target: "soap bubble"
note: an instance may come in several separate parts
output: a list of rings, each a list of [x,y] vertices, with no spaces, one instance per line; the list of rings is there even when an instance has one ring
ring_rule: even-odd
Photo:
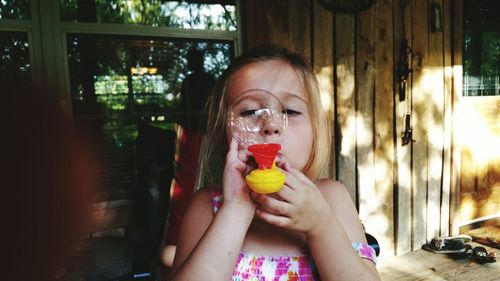
[[[287,116],[285,108],[277,97],[270,92],[259,89],[254,89],[243,92],[230,107],[230,113],[228,119],[228,125],[231,130],[233,136],[241,146],[247,147],[252,144],[267,143],[280,143],[283,134],[287,126]]]

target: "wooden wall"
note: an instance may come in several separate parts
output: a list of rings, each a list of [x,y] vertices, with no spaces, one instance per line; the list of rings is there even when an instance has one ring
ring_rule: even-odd
[[[457,182],[452,176],[451,158],[453,82],[454,73],[452,50],[452,21],[454,13],[453,0],[377,0],[375,5],[366,11],[356,14],[337,14],[327,10],[315,1],[293,0],[251,0],[242,2],[245,48],[264,43],[277,43],[302,53],[312,62],[324,92],[324,100],[331,117],[334,121],[334,152],[328,174],[344,183],[358,208],[362,220],[368,232],[376,236],[381,243],[382,255],[397,255],[420,248],[422,244],[434,237],[448,234],[455,214],[450,199],[455,200],[449,188]],[[412,97],[408,103],[400,102],[396,96],[398,85],[394,83],[400,49],[399,44],[404,35],[408,39],[412,53],[408,61],[413,71],[407,84]],[[404,127],[403,116],[408,110],[412,110],[413,143],[402,147],[401,136]],[[443,30],[438,32],[430,32],[430,6],[434,3],[441,6]]]

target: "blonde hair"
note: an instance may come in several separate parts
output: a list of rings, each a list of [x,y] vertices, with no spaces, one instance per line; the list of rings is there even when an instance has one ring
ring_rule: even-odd
[[[208,114],[207,135],[204,140],[201,149],[198,182],[202,184],[208,184],[221,183],[221,177],[228,146],[226,135],[226,127],[229,104],[226,88],[234,74],[243,67],[252,63],[273,60],[283,61],[296,70],[297,74],[305,86],[309,113],[313,130],[313,142],[310,156],[303,171],[306,176],[313,180],[319,176],[326,165],[330,154],[331,140],[329,121],[321,107],[320,88],[311,68],[303,57],[286,49],[271,45],[264,45],[252,49],[235,59],[218,80],[208,101]]]

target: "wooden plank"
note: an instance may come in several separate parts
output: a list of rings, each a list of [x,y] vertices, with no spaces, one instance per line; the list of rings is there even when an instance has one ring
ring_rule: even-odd
[[[412,65],[413,73],[412,98],[413,116],[412,120],[413,124],[413,134],[415,141],[412,145],[413,171],[412,186],[413,208],[413,242],[412,249],[417,249],[427,242],[427,222],[426,224],[427,216],[427,180],[428,176],[427,155],[427,129],[428,125],[427,118],[427,102],[428,98],[424,86],[426,82],[424,69],[427,64],[428,48],[427,44],[428,38],[428,6],[426,1],[413,0],[413,16],[412,20],[413,36],[413,52]]]
[[[292,2],[298,2],[294,0],[287,1],[277,0],[256,0],[252,1],[243,1],[243,14],[246,15],[244,18],[243,32],[245,36],[244,44],[247,49],[262,44],[278,44],[284,46],[289,47],[295,51],[292,44],[289,31],[290,30],[289,21],[289,8]]]
[[[442,186],[442,193],[440,227],[440,236],[448,236],[450,233],[450,203],[451,167],[452,123],[452,72],[452,21],[451,14],[452,5],[450,0],[443,0],[443,9],[444,35],[443,43],[444,49],[444,118],[443,161]]]
[[[500,197],[498,197],[500,185],[500,149],[498,145],[500,141],[500,124],[498,121],[498,113],[500,110],[500,97],[464,97],[461,102],[462,112],[462,116],[466,116],[461,121],[461,129],[462,165],[461,198],[460,211],[462,224],[470,220],[500,212]]]
[[[463,128],[476,137],[470,139],[468,148],[472,151],[476,162],[477,192],[491,192],[491,187],[500,179],[500,175],[497,171],[500,160],[500,148],[498,144],[500,141],[500,124],[499,120],[500,104],[500,97],[497,96],[464,98],[463,105],[467,107],[469,113],[472,119],[477,120],[471,124],[472,128]]]
[[[375,66],[376,72],[375,77],[375,85],[376,93],[375,97],[374,126],[374,146],[375,168],[375,181],[376,197],[373,199],[377,202],[378,207],[372,215],[370,220],[372,224],[377,224],[378,227],[374,234],[380,242],[381,250],[381,255],[393,255],[394,251],[394,227],[393,222],[394,202],[393,198],[394,176],[393,166],[394,160],[393,120],[394,108],[393,96],[394,92],[393,85],[394,64],[393,57],[393,1],[387,0],[385,1],[379,1],[375,4],[376,18],[376,33]]]
[[[246,16],[243,17],[244,24],[242,25],[244,37],[243,43],[245,49],[249,49],[260,44],[270,43],[269,34],[267,26],[266,15],[266,4],[268,4],[268,1],[260,0],[255,1],[242,1],[242,14]],[[261,16],[254,16],[259,15]]]
[[[473,152],[470,148],[464,147],[461,150],[461,177],[460,190],[461,194],[475,192],[476,188],[476,167]]]
[[[327,113],[327,115],[333,125],[334,115],[334,84],[333,86],[334,77],[333,64],[334,66],[333,55],[333,48],[334,44],[333,37],[333,13],[327,10],[316,1],[313,1],[313,44],[312,57],[313,67],[321,89],[321,96],[323,108]],[[329,165],[323,172],[323,176],[331,178],[336,178],[335,169],[335,162],[336,157],[335,152],[335,137],[332,138],[331,155]],[[331,128],[332,137],[334,135],[333,126]]]
[[[374,170],[375,171],[373,140],[373,135],[375,87],[375,41],[376,35],[375,14],[375,10],[373,7],[357,15],[356,46],[356,101],[357,105],[356,114],[356,133],[357,159],[359,198],[359,210],[360,218],[365,224],[366,232],[373,233],[378,227],[369,224],[370,215],[378,206],[374,199],[376,195]]]
[[[459,131],[460,125],[457,121],[459,116],[459,106],[462,90],[462,44],[463,14],[462,12],[463,0],[457,0],[452,2],[453,15],[452,22],[453,20],[452,41],[453,49],[454,51],[452,55],[452,77],[453,81],[452,88],[452,109],[451,114],[452,124],[452,148],[451,159],[450,198],[450,231],[453,236],[459,233],[460,217],[459,211],[460,197],[460,188],[461,154],[460,147],[458,144]]]
[[[411,163],[411,143],[403,146],[401,137],[405,128],[405,116],[411,109],[411,94],[412,76],[410,75],[407,82],[407,95],[404,101],[399,102],[399,85],[396,79],[394,100],[396,108],[395,124],[396,144],[396,155],[397,159],[396,163],[397,181],[398,185],[397,192],[397,215],[395,224],[397,233],[397,242],[396,255],[400,255],[405,253],[411,251],[411,236],[412,232],[411,221],[412,204],[411,183],[412,176]],[[394,37],[395,46],[394,50],[395,54],[395,69],[397,75],[398,68],[397,67],[400,56],[401,50],[400,44],[402,39],[407,39],[409,47],[412,45],[411,28],[411,10],[412,12],[411,2],[404,0],[399,0],[394,2],[394,6],[395,38]],[[411,68],[411,57],[409,57],[409,65]]]
[[[346,187],[353,201],[357,202],[356,193],[356,173],[355,150],[355,109],[354,76],[355,72],[354,57],[354,16],[348,15],[337,14],[335,18],[335,38],[336,46],[335,50],[336,72],[336,96],[337,114],[340,136],[336,136],[340,143],[340,147],[338,173],[338,178]]]
[[[312,8],[311,1],[300,1],[295,0],[291,1],[288,1],[288,11],[289,15],[288,18],[289,46],[295,51],[303,54],[306,59],[310,62],[312,57],[311,54],[311,10]],[[277,43],[282,43],[278,41]]]
[[[442,162],[444,134],[444,112],[443,108],[444,102],[444,71],[443,64],[444,60],[443,55],[443,32],[429,32],[428,42],[429,46],[428,60],[425,66],[427,68],[426,75],[425,95],[429,98],[426,111],[428,124],[428,135],[427,158],[428,174],[427,221],[427,239],[439,237],[440,229],[441,184],[443,162]],[[440,7],[442,11],[443,4],[442,0],[431,0],[432,4]],[[429,10],[429,14],[435,15],[434,11]]]
[[[473,261],[467,259],[459,260],[454,260],[443,254],[436,254],[422,250],[414,251],[401,256],[382,259],[377,266],[383,281],[396,280],[400,281],[405,280],[410,281],[421,280],[498,280],[499,276],[500,264],[497,263],[485,265],[481,265]],[[485,246],[488,252],[496,252],[498,256],[500,250]],[[472,241],[471,247],[483,246]]]
[[[297,51],[293,47],[290,36],[289,31],[289,5],[290,1],[270,0],[264,1],[265,13],[260,14],[265,18],[266,23],[266,27],[269,32],[269,43],[282,45],[290,48],[294,51]],[[255,14],[252,16],[259,18],[259,14]],[[260,33],[260,30],[256,31]]]

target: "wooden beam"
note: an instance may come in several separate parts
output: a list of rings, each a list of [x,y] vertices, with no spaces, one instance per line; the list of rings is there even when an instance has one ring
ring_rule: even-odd
[[[444,129],[443,154],[442,192],[440,227],[440,236],[445,236],[450,235],[450,219],[450,208],[451,174],[451,158],[452,120],[451,121],[452,113],[452,16],[452,5],[450,0],[443,0],[444,36],[443,40],[444,54],[444,119],[443,123]]]
[[[373,211],[376,207],[374,198],[376,197],[375,180],[375,168],[374,145],[373,146],[374,134],[373,130],[374,124],[374,103],[376,91],[375,86],[376,71],[375,60],[376,37],[375,10],[376,9],[372,8],[357,15],[356,34],[356,129],[357,164],[359,193],[359,210],[360,218],[365,225],[366,231],[375,235],[376,225],[369,224],[370,217]]]
[[[376,92],[374,106],[374,146],[375,168],[375,184],[377,208],[373,213],[371,221],[379,226],[376,233],[381,245],[382,255],[394,255],[394,202],[393,198],[394,178],[393,166],[394,162],[393,117],[394,119],[393,84],[394,66],[393,49],[393,0],[377,1],[374,7],[376,12],[376,32],[375,67],[376,71],[375,80],[375,88]]]
[[[412,250],[419,249],[427,240],[427,184],[428,174],[427,157],[428,135],[427,106],[428,94],[425,87],[425,70],[427,66],[428,56],[428,1],[412,0],[413,12],[412,22],[413,50],[412,67],[413,71],[412,88],[413,128],[413,134],[415,141],[412,145],[413,173],[412,182],[412,196],[413,200],[412,211],[413,239]]]
[[[459,233],[460,217],[459,213],[460,197],[460,181],[461,159],[461,151],[457,142],[459,134],[458,128],[461,125],[457,123],[458,111],[462,90],[462,75],[463,71],[462,62],[462,40],[463,18],[463,0],[457,0],[452,2],[453,16],[452,21],[453,25],[452,32],[452,44],[453,48],[452,61],[452,102],[451,104],[452,108],[451,112],[452,128],[451,176],[450,185],[450,231],[453,236]]]
[[[428,44],[429,48],[428,59],[424,67],[426,83],[424,92],[427,98],[427,104],[425,112],[427,121],[428,138],[427,143],[427,157],[428,175],[427,179],[428,185],[427,212],[427,239],[438,238],[440,231],[440,213],[442,184],[443,152],[444,130],[444,112],[443,108],[444,104],[444,70],[443,65],[444,61],[443,52],[443,32],[432,32],[429,27],[428,38]],[[442,11],[443,4],[442,0],[431,0],[431,4],[441,7]],[[428,14],[434,17],[440,17],[433,11],[429,10]],[[442,15],[440,20],[442,23]]]
[[[399,80],[397,77],[394,85],[395,90],[394,97],[396,110],[395,123],[396,155],[397,190],[397,194],[395,206],[397,208],[395,220],[396,234],[396,255],[400,255],[405,253],[411,251],[411,242],[412,226],[411,221],[412,204],[411,181],[412,177],[411,154],[412,143],[403,146],[401,137],[405,128],[405,116],[411,110],[412,78],[411,73],[406,84],[406,96],[404,101],[399,101]],[[411,25],[412,2],[404,0],[396,0],[394,7],[394,21],[395,25],[394,29],[395,39],[394,56],[395,60],[394,67],[397,76],[398,66],[397,68],[401,53],[401,40],[407,40],[408,46],[412,46]],[[411,67],[411,54],[408,53],[409,67]]]
[[[334,87],[333,83],[334,79],[334,73],[333,69],[334,65],[334,53],[333,49],[334,45],[333,30],[333,13],[327,10],[316,1],[314,1],[313,6],[312,21],[313,19],[312,54],[312,61],[314,70],[322,91],[322,100],[323,108],[327,113],[327,115],[333,125],[334,114]],[[335,138],[333,137],[332,142],[329,166],[325,170],[323,176],[331,178],[335,178],[335,162],[336,157],[335,152]],[[331,129],[333,135],[334,137],[333,127]]]
[[[354,25],[354,16],[337,14],[335,17],[335,38],[336,46],[335,50],[336,74],[336,93],[337,115],[341,135],[336,138],[340,140],[340,145],[338,173],[338,178],[346,187],[353,201],[356,202],[356,168],[355,147],[356,143],[355,120],[355,94],[354,90],[355,84],[355,72],[354,57],[355,53],[354,44],[354,36],[355,32]]]

